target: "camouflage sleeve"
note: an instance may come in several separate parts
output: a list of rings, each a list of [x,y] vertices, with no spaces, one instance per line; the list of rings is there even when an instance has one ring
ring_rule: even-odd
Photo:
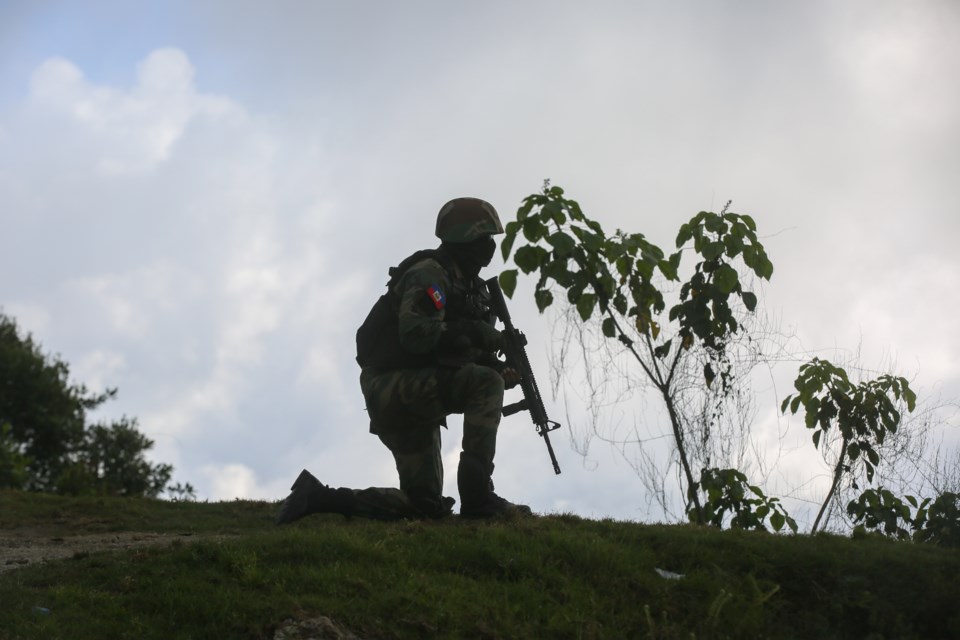
[[[446,296],[450,283],[446,272],[436,261],[427,259],[411,267],[403,276],[397,285],[397,290],[400,295],[399,322],[400,345],[411,353],[422,354],[435,350],[443,328],[446,310]]]

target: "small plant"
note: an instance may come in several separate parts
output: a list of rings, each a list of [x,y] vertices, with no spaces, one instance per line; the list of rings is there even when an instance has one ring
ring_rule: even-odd
[[[930,500],[926,499],[919,503],[914,496],[905,496],[905,501],[883,487],[865,490],[857,500],[851,501],[847,506],[847,512],[854,522],[868,530],[875,531],[881,530],[884,535],[904,540],[911,539],[911,529],[916,529],[918,522],[922,522],[926,516],[926,508]],[[911,506],[917,510],[917,516],[913,516]]]
[[[927,498],[922,500],[908,495],[901,499],[888,490],[881,487],[864,491],[857,500],[849,502],[847,512],[857,524],[867,530],[877,531],[887,536],[903,540],[913,539],[918,542],[927,542],[944,546],[960,546],[960,495],[950,492],[943,493],[934,500]]]
[[[813,430],[813,444],[818,448],[835,425],[839,432],[841,442],[830,489],[812,526],[811,533],[815,533],[844,475],[853,475],[855,462],[860,461],[865,469],[867,481],[871,483],[880,458],[877,447],[883,443],[887,434],[896,432],[902,419],[894,401],[904,401],[909,412],[915,409],[916,397],[905,378],[886,375],[857,384],[851,382],[846,371],[826,360],[814,359],[801,366],[794,384],[797,393],[788,396],[782,401],[781,412],[795,414],[803,406],[806,427]]]
[[[182,484],[178,482],[176,484],[170,485],[166,488],[166,492],[169,494],[171,501],[196,501],[196,495],[195,488],[190,483]]]
[[[928,542],[942,546],[955,547],[960,547],[960,493],[946,492],[936,498],[928,507],[925,514],[925,518],[914,535],[914,539],[921,542]]]
[[[759,487],[749,484],[746,475],[735,469],[719,469],[713,468],[702,470],[700,481],[691,486],[692,491],[702,490],[706,495],[706,499],[703,503],[703,510],[706,522],[721,529],[728,513],[734,515],[728,524],[731,528],[767,531],[765,521],[768,517],[773,531],[780,532],[786,524],[795,534],[798,528],[794,519],[788,515],[777,498],[767,497]],[[690,507],[687,513],[691,521],[696,522],[696,515]]]
[[[505,263],[512,258],[517,268],[504,270],[498,280],[508,298],[515,292],[519,272],[537,276],[534,299],[541,313],[555,302],[555,293],[562,294],[583,322],[596,321],[604,337],[619,341],[663,399],[670,419],[679,464],[688,488],[694,484],[691,446],[697,423],[681,408],[678,379],[685,363],[699,361],[691,353],[702,355],[703,380],[708,390],[717,378],[721,396],[732,393],[730,368],[724,357],[725,347],[742,328],[736,316],[742,306],[748,314],[755,312],[758,296],[746,289],[738,270],[769,280],[774,268],[757,236],[757,225],[750,216],[727,212],[700,212],[680,227],[675,243],[677,250],[669,255],[640,233],[606,232],[600,223],[588,217],[577,202],[566,197],[562,188],[545,183],[542,192],[525,197],[515,220],[506,224],[501,249]],[[668,309],[661,287],[665,281],[680,283],[679,301]],[[684,253],[695,261],[690,279],[683,283],[678,273]],[[697,491],[688,491],[698,523],[704,521]]]

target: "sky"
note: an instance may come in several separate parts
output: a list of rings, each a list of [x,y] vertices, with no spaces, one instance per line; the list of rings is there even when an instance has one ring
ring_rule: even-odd
[[[523,199],[549,178],[608,229],[623,228],[671,250],[677,228],[700,210],[730,209],[753,216],[775,270],[761,303],[809,353],[842,359],[859,350],[862,366],[876,372],[892,365],[926,397],[960,397],[957,239],[960,223],[955,192],[960,162],[960,6],[950,0],[591,2],[181,1],[1,1],[0,18],[0,309],[71,366],[72,377],[94,389],[119,387],[119,397],[98,411],[97,420],[131,415],[154,444],[152,459],[175,465],[174,481],[191,482],[201,499],[281,499],[302,467],[333,486],[394,486],[392,456],[368,430],[354,355],[354,333],[385,285],[387,269],[417,249],[433,247],[435,214],[449,198],[467,195],[486,198],[509,222]],[[661,519],[626,458],[614,447],[594,442],[584,457],[573,448],[585,421],[576,399],[548,397],[548,409],[565,427],[552,435],[563,474],[554,476],[542,443],[522,413],[502,421],[495,478],[499,494],[542,511],[648,521]],[[780,451],[763,480],[769,493],[792,485],[800,513],[823,495],[827,474],[801,424],[776,415],[798,362],[766,383],[753,431],[758,444]],[[510,304],[540,377],[548,380],[556,317],[539,317],[526,282]],[[448,495],[454,495],[460,422],[454,419],[444,437]],[[639,400],[636,418],[646,434],[664,433],[663,417]],[[942,431],[947,443],[959,443],[957,419],[949,418]]]

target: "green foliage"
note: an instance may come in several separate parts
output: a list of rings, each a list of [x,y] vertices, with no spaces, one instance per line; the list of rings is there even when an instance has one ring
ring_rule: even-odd
[[[868,530],[881,531],[886,536],[907,540],[913,536],[907,527],[916,528],[919,522],[924,520],[928,499],[919,504],[913,496],[906,496],[907,503],[883,487],[865,490],[856,500],[850,501],[847,506],[847,512],[854,522]],[[911,505],[918,510],[916,518],[912,514]]]
[[[12,437],[12,427],[7,423],[1,423],[0,428],[0,489],[24,487],[29,477],[28,469],[31,459],[22,453],[23,446]]]
[[[842,439],[830,489],[813,524],[811,531],[816,531],[827,508],[833,498],[842,477],[854,474],[854,465],[859,461],[864,467],[868,483],[872,481],[881,456],[876,448],[882,445],[888,433],[896,433],[902,417],[894,401],[903,401],[910,412],[915,409],[916,397],[905,378],[888,375],[857,384],[851,382],[845,370],[825,360],[815,359],[801,366],[794,384],[797,393],[786,396],[781,405],[781,412],[795,414],[803,406],[806,427],[813,430],[813,444],[817,448],[835,425]],[[858,487],[855,476],[852,485]]]
[[[702,506],[706,523],[721,528],[728,514],[733,514],[728,526],[733,528],[766,531],[765,519],[769,518],[771,527],[778,533],[786,525],[796,534],[797,525],[794,519],[788,515],[777,498],[767,497],[759,487],[749,484],[746,475],[735,469],[722,469],[712,468],[703,470],[699,481],[691,486],[691,491],[702,490],[706,496]],[[698,516],[692,505],[688,509],[688,516],[692,522],[697,522]]]
[[[168,495],[172,501],[196,501],[196,495],[195,488],[189,483],[182,484],[178,482],[169,486],[166,489]]]
[[[0,437],[0,486],[76,495],[86,493],[117,495],[157,496],[164,490],[173,468],[165,464],[151,465],[143,456],[154,444],[137,430],[135,420],[124,418],[110,424],[86,425],[86,414],[117,394],[114,388],[98,394],[69,381],[69,366],[58,357],[44,354],[31,336],[21,337],[15,322],[0,313],[0,424],[5,425]]]
[[[656,331],[651,324],[652,315],[665,309],[662,295],[652,283],[654,272],[658,270],[675,280],[679,256],[666,261],[663,251],[647,241],[642,234],[629,234],[619,231],[608,237],[599,223],[586,217],[576,201],[564,198],[562,188],[545,186],[543,192],[525,198],[515,220],[507,224],[501,248],[505,262],[513,255],[513,261],[524,274],[539,272],[535,295],[541,313],[555,301],[550,289],[555,285],[566,291],[566,298],[578,311],[582,319],[587,320],[596,312],[604,314],[613,309],[626,316],[636,318],[637,328],[643,332]],[[512,296],[516,283],[517,269],[510,269],[501,274],[501,284],[506,295]],[[522,244],[513,251],[518,239]]]
[[[144,452],[152,448],[154,443],[137,430],[136,421],[125,417],[109,425],[99,424],[90,426],[85,432],[83,444],[77,454],[76,461],[71,468],[76,469],[82,474],[84,481],[71,491],[65,492],[77,494],[87,491],[98,494],[156,497],[164,491],[172,474],[172,467],[168,464],[151,465],[144,457]]]
[[[917,541],[926,542],[947,547],[960,547],[960,494],[952,492],[944,492],[929,504],[924,500],[924,504],[928,504],[922,518],[919,513],[916,519],[916,531],[913,538]]]
[[[665,400],[677,451],[688,488],[694,484],[685,438],[689,437],[689,421],[676,404],[678,393],[673,378],[684,354],[696,347],[705,351],[707,361],[702,370],[707,388],[720,378],[720,394],[731,394],[731,365],[723,353],[731,336],[741,330],[732,306],[738,299],[749,314],[756,309],[757,295],[744,289],[737,267],[769,280],[774,269],[756,235],[756,225],[752,217],[728,212],[701,212],[682,225],[676,240],[676,251],[669,255],[640,233],[606,232],[600,223],[587,217],[577,201],[565,197],[563,189],[545,182],[542,192],[525,197],[514,221],[507,223],[501,249],[505,263],[512,259],[517,268],[505,270],[500,276],[501,286],[508,297],[514,293],[519,272],[537,275],[534,298],[541,313],[557,300],[556,292],[576,310],[582,321],[598,320],[603,336],[621,341]],[[680,267],[684,252],[698,257],[690,280],[681,284],[679,299],[663,319],[667,304],[660,287],[666,282],[680,282]],[[691,494],[697,521],[703,522],[697,491]]]
[[[59,477],[70,463],[70,455],[79,445],[83,437],[85,412],[97,407],[114,394],[113,389],[101,394],[92,394],[82,385],[78,386],[69,383],[69,366],[58,358],[45,356],[30,336],[21,338],[14,320],[0,314],[0,391],[0,422],[11,424],[10,436],[21,446],[23,455],[31,459],[26,488],[36,490],[54,490]]]
[[[861,460],[865,469],[868,482],[872,482],[876,466],[881,462],[876,447],[883,443],[888,433],[895,433],[902,418],[894,402],[903,400],[909,412],[913,412],[917,398],[905,378],[888,375],[857,384],[851,382],[845,370],[825,360],[815,359],[801,366],[794,384],[797,393],[787,396],[782,403],[780,412],[796,414],[801,406],[804,410],[806,428],[814,430],[813,441],[816,448],[833,426],[839,430],[843,443],[841,458],[845,456],[852,462]],[[848,464],[844,471],[851,471]]]
[[[628,340],[621,323],[625,318],[640,335],[658,340],[664,322],[656,320],[667,306],[656,278],[677,282],[684,251],[700,256],[691,279],[681,286],[679,303],[669,309],[668,321],[677,321],[681,347],[689,349],[697,339],[707,348],[722,349],[725,339],[740,328],[730,303],[737,297],[749,312],[756,310],[757,296],[744,290],[735,264],[741,264],[762,279],[770,279],[774,269],[756,235],[756,224],[750,216],[733,213],[700,212],[682,226],[676,240],[677,251],[669,256],[641,233],[605,232],[600,223],[587,217],[576,201],[565,197],[563,189],[546,183],[542,192],[525,198],[515,220],[507,224],[501,248],[505,262],[512,257],[517,269],[507,269],[500,275],[501,286],[508,297],[515,291],[518,271],[538,275],[534,296],[541,313],[555,301],[552,288],[560,288],[585,322],[596,315],[601,316],[604,336]],[[670,340],[657,346],[655,356],[662,359],[670,354]],[[714,379],[707,373],[708,384]]]
[[[737,332],[739,327],[730,304],[730,295],[737,295],[750,313],[756,309],[757,299],[753,292],[744,291],[733,261],[739,257],[747,269],[762,279],[769,280],[773,273],[773,266],[756,234],[756,225],[751,216],[729,213],[725,209],[720,214],[702,211],[682,226],[676,240],[678,250],[692,241],[692,250],[702,258],[695,266],[694,275],[681,287],[680,302],[670,310],[670,320],[677,320],[680,325],[679,335],[686,346],[697,338],[710,348],[721,349],[728,334]]]
[[[960,546],[960,495],[946,491],[934,500],[928,498],[921,500],[913,496],[906,496],[902,499],[882,487],[865,490],[859,497],[848,504],[847,511],[855,523],[867,530],[878,531],[889,537],[954,547]]]

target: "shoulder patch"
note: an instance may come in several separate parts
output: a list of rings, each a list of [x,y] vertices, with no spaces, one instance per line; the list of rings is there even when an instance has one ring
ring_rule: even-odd
[[[431,301],[437,310],[442,310],[445,306],[446,300],[445,295],[438,284],[434,284],[427,288],[427,293]]]

